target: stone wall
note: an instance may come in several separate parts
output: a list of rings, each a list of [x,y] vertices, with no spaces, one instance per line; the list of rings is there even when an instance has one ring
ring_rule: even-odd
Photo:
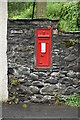
[[[7,40],[8,48],[7,52],[8,60],[8,70],[9,88],[9,103],[14,102],[16,103],[21,102],[26,102],[24,103],[31,102],[39,102],[43,103],[48,102],[53,103],[55,100],[55,95],[57,94],[61,96],[61,97],[65,97],[76,92],[80,94],[80,54],[79,56],[80,51],[79,46],[80,48],[79,39],[80,41],[80,36],[79,32],[59,33],[57,34],[58,21],[57,20],[53,21],[47,20],[43,20],[37,19],[39,20],[8,20],[8,42]],[[35,40],[35,31],[37,27],[51,27],[53,28],[52,41],[52,67],[50,71],[38,71],[34,68]]]

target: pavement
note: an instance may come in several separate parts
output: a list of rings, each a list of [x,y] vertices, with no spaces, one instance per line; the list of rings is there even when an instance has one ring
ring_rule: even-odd
[[[80,120],[80,108],[76,107],[64,106],[56,105],[42,104],[38,103],[40,104],[27,104],[26,106],[23,104],[19,104],[15,105],[15,104],[13,105],[3,104],[2,109],[2,120]]]

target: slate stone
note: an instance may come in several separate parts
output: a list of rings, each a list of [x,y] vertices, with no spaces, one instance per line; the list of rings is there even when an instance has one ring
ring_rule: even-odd
[[[39,77],[46,77],[48,75],[44,72],[39,72],[38,75],[39,73]]]
[[[76,93],[76,89],[74,87],[70,86],[68,86],[63,92],[64,95],[69,95],[74,93],[75,91]]]
[[[76,56],[73,54],[71,54],[64,58],[65,61],[70,62],[76,60]]]
[[[50,74],[52,75],[50,76],[54,77],[59,76],[60,73],[58,72],[54,72]]]
[[[46,86],[48,85],[44,86],[45,87],[41,88],[40,93],[44,95],[54,95],[54,91],[57,90],[57,87],[52,85],[48,86],[50,85]]]
[[[65,74],[61,74],[60,73],[59,78],[64,78],[65,76]]]
[[[35,95],[33,96],[32,96],[30,101],[35,103],[39,103],[43,101],[42,100],[43,96],[41,95]]]
[[[29,71],[24,70],[26,71],[22,71],[24,75],[30,75],[30,71],[28,70]]]
[[[26,79],[25,80],[25,84],[23,85],[30,86],[31,86],[31,81]]]
[[[38,94],[33,95],[37,97],[35,98],[38,98],[40,100],[44,97],[42,96],[44,95]]]
[[[30,100],[24,100],[23,103],[25,104],[30,103]]]
[[[62,71],[59,73],[66,74],[67,74],[68,71]]]
[[[12,68],[8,68],[8,74],[9,74],[13,75],[14,73],[14,69]]]
[[[37,75],[33,73],[30,74],[32,80],[38,80],[38,75]]]
[[[78,72],[77,71],[76,75],[79,80],[80,78],[80,73]]]
[[[76,77],[76,73],[71,70],[67,73],[68,78],[69,77],[74,78]]]
[[[80,63],[80,57],[78,52],[78,56],[79,56],[77,60],[78,60],[78,63]]]
[[[73,84],[78,85],[79,81],[76,77],[74,80],[73,78]]]
[[[36,103],[40,103],[40,101],[37,97],[36,99],[36,96],[32,96],[30,100],[32,102]]]
[[[80,87],[79,85],[76,89],[76,91],[80,96]]]
[[[26,86],[22,85],[20,85],[20,88],[24,93],[32,95],[30,94],[33,94],[31,90]]]
[[[80,64],[75,65],[73,67],[73,71],[78,72],[80,72]]]
[[[39,88],[35,86],[30,86],[29,88],[33,94],[35,94],[39,93]]]
[[[44,85],[44,83],[40,81],[34,81],[33,80],[32,85],[39,87],[43,87]]]
[[[41,102],[44,103],[49,103],[49,100],[52,98],[48,96],[50,95],[45,95],[42,100]]]
[[[67,82],[72,83],[72,80],[74,80],[69,77],[65,77],[61,79],[61,83],[64,84]]]
[[[18,80],[21,82],[19,83],[24,84],[25,82],[25,81],[23,78]]]
[[[51,77],[49,78],[43,82],[47,83],[56,84],[58,83],[58,78]]]

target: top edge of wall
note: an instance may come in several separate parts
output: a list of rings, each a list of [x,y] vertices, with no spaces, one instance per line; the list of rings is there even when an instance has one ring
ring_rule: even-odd
[[[59,19],[56,19],[52,20],[54,19],[43,18],[31,19],[32,18],[27,19],[27,18],[15,19],[10,18],[7,20],[12,22],[17,21],[48,21],[55,22],[59,22]]]

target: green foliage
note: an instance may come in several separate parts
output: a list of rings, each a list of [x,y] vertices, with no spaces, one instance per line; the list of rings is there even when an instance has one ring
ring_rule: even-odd
[[[14,78],[15,77],[11,77],[10,80],[10,84],[13,85],[17,85],[21,82],[19,80]]]
[[[8,3],[8,17],[11,18],[15,19],[20,18],[27,18],[31,17],[32,13],[32,7],[33,3],[31,2],[26,3],[24,2],[12,2]]]
[[[78,15],[77,24],[79,27],[79,31],[80,29],[80,1],[77,3],[78,7]]]
[[[60,18],[61,22],[60,23],[60,28],[68,31],[74,31],[78,30],[77,21],[78,14],[77,3],[73,2],[68,2],[70,3],[63,4],[62,10]]]
[[[47,3],[46,13],[48,18],[55,19],[60,18],[60,14],[62,6],[62,3]]]
[[[59,26],[59,31],[78,31],[79,28],[80,30],[80,16],[79,18],[80,14],[80,2],[50,2],[52,3],[48,2],[47,1],[46,12],[47,18],[56,19],[60,19]],[[12,2],[8,3],[8,17],[11,18],[17,19],[18,18],[30,18],[32,17],[33,3],[31,2]],[[34,18],[36,18],[36,5],[35,7]]]
[[[80,97],[77,93],[73,93],[75,94],[69,96],[66,101],[66,105],[67,104],[71,106],[80,106]]]
[[[77,22],[78,14],[78,9],[77,2],[67,2],[63,3],[57,2],[59,3],[47,3],[47,17],[50,18],[54,19],[59,18],[60,19],[59,26],[59,30],[62,31],[74,31],[78,30]]]
[[[56,101],[55,104],[62,105],[62,104],[72,106],[80,106],[80,96],[76,93],[72,94],[74,95],[69,95],[68,97],[64,98],[65,97],[61,98],[61,97],[57,95],[56,97]]]
[[[23,10],[25,11],[21,11],[19,15],[15,16],[13,16],[13,19],[24,18],[31,18],[32,16],[32,6],[28,7],[30,8]]]

